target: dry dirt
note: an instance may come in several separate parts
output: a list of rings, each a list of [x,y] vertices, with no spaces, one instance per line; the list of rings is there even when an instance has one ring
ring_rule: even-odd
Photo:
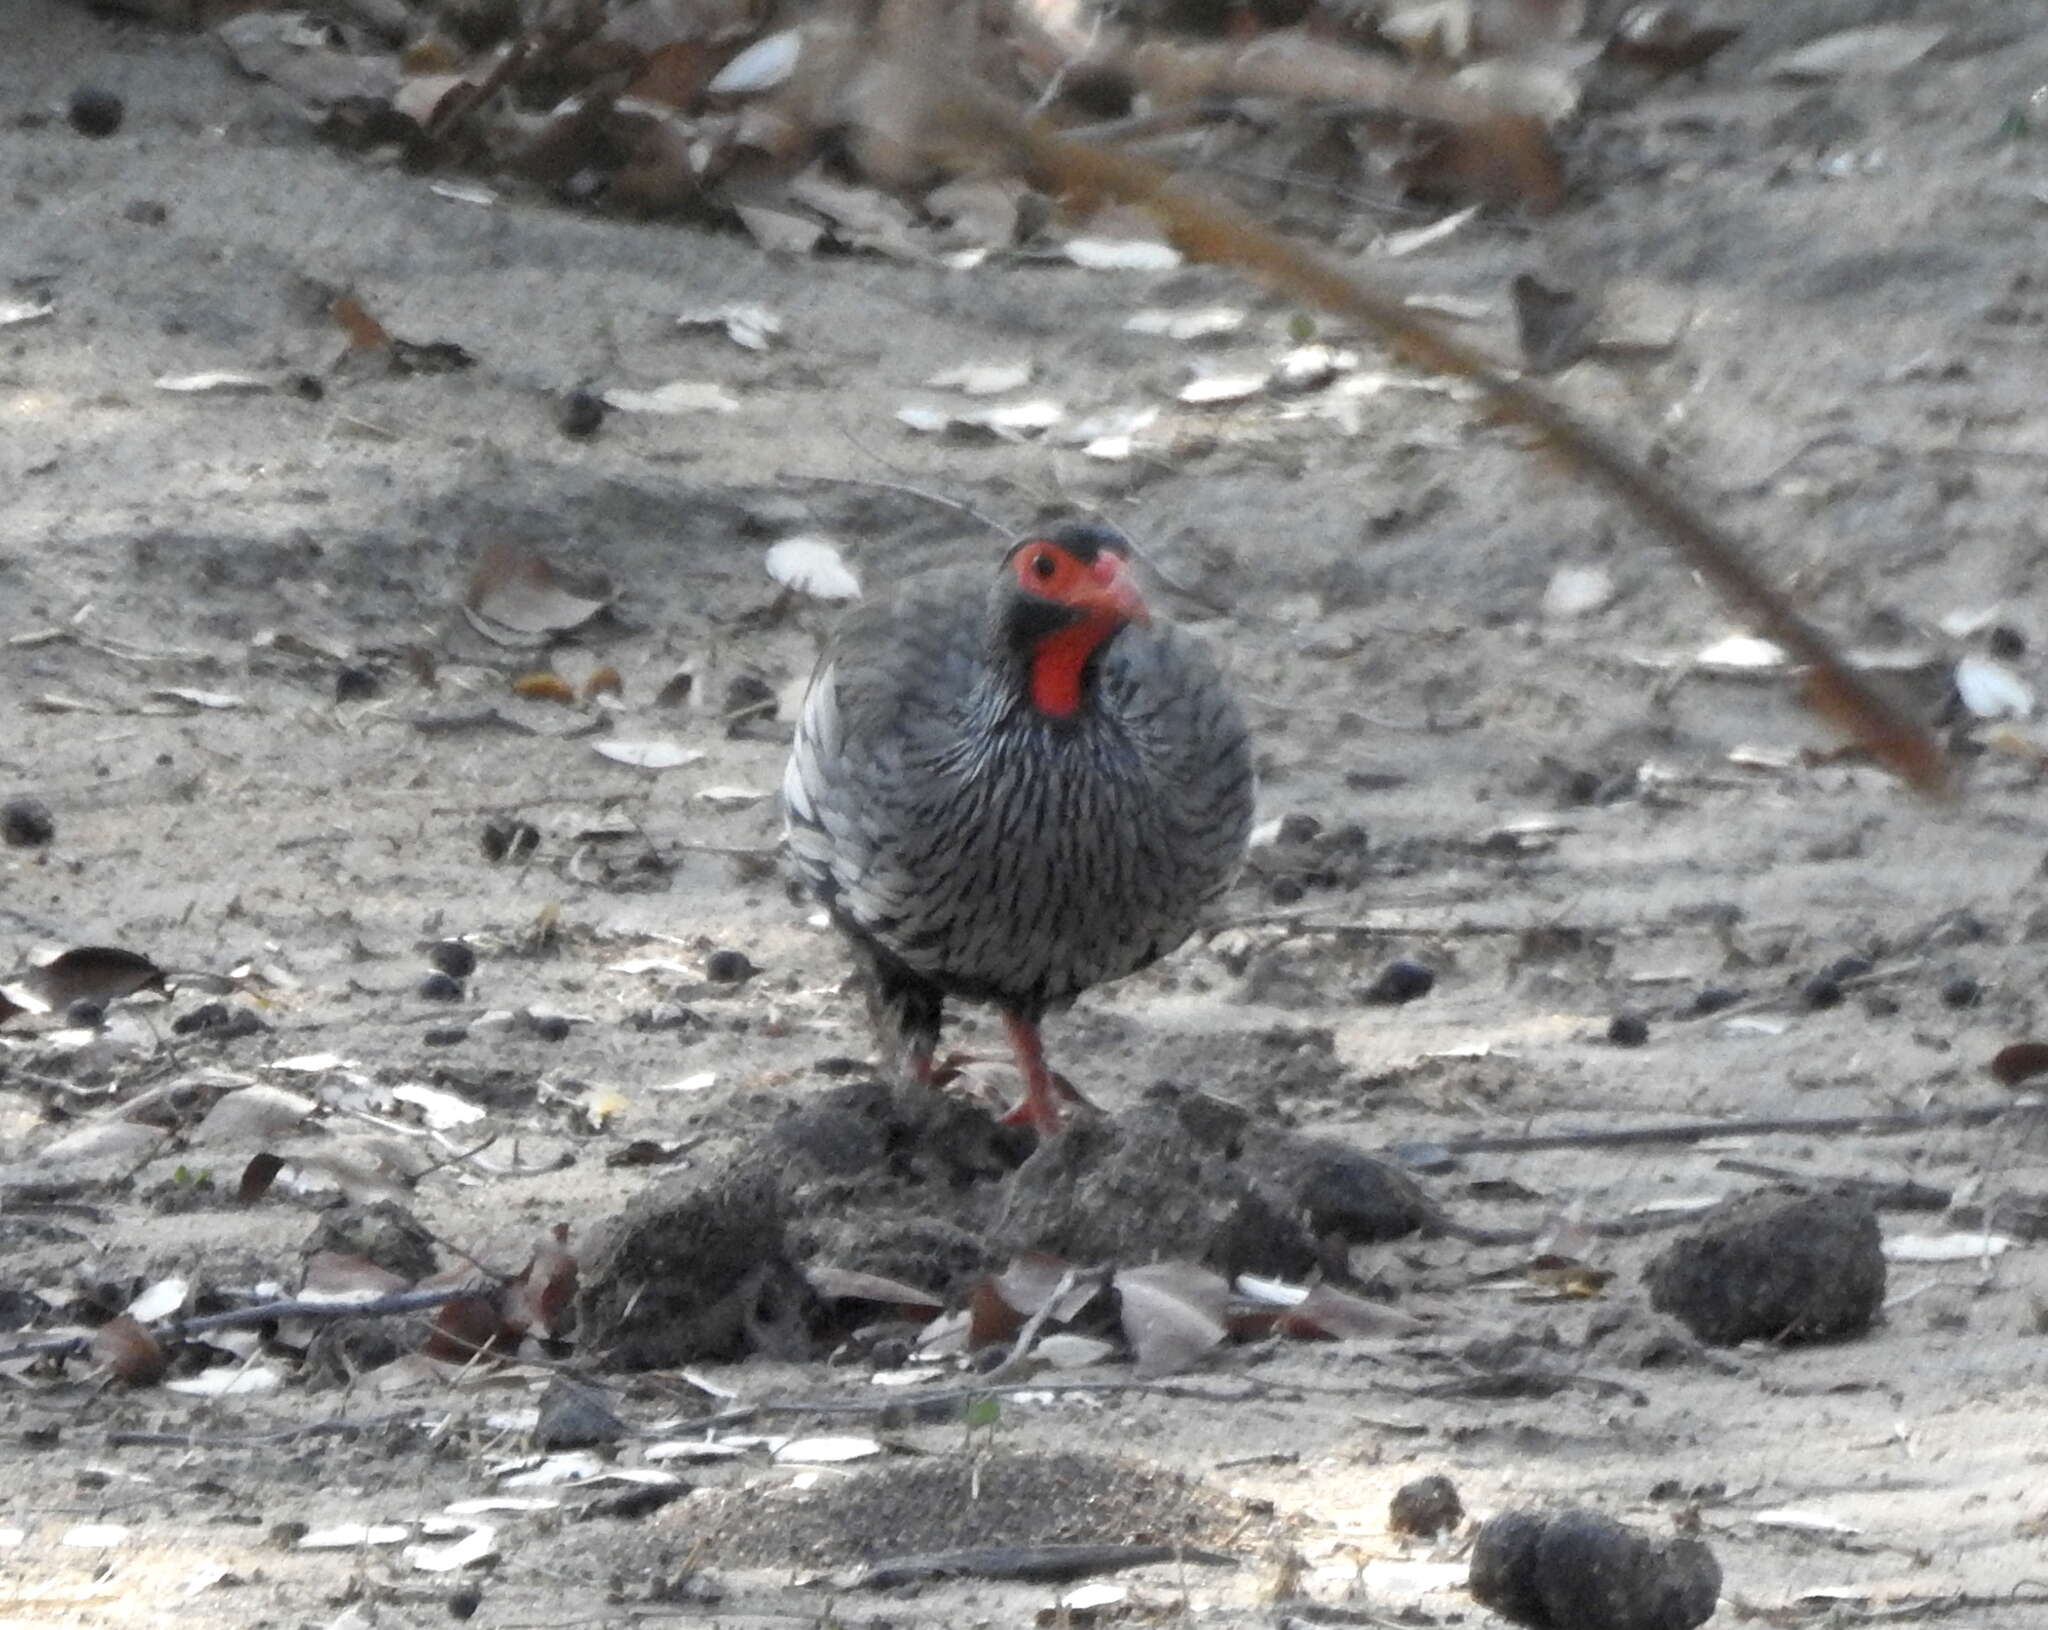
[[[1097,506],[1224,615],[1159,595],[1224,650],[1258,734],[1264,810],[1366,828],[1366,860],[1307,880],[1269,854],[1229,901],[1230,926],[1055,1022],[1056,1059],[1111,1111],[1165,1077],[1364,1147],[1680,1119],[1843,1115],[2002,1102],[1983,1062],[2037,1028],[2047,834],[2036,770],[2010,754],[1971,757],[1961,801],[1935,809],[1853,763],[1731,763],[1731,749],[1827,746],[1785,685],[1654,670],[1731,630],[1711,595],[1600,501],[1441,393],[1399,388],[1362,400],[1358,433],[1262,405],[1188,422],[1171,457],[1105,465],[1041,445],[938,445],[890,416],[941,365],[1020,355],[1075,409],[1151,397],[1183,378],[1185,353],[1120,327],[1133,308],[1247,300],[1225,274],[1117,275],[1040,264],[955,273],[862,259],[770,260],[740,238],[436,196],[426,179],[325,150],[212,50],[41,0],[9,0],[0,30],[0,297],[53,299],[52,319],[0,332],[0,793],[49,803],[55,847],[0,850],[0,968],[40,944],[125,944],[185,971],[255,970],[234,995],[270,1028],[228,1043],[170,1035],[201,990],[149,1011],[152,1079],[334,1052],[380,1089],[414,1079],[505,1102],[489,1169],[427,1177],[409,1202],[438,1236],[508,1267],[553,1223],[587,1233],[654,1177],[604,1159],[635,1138],[709,1157],[867,1045],[837,947],[757,859],[777,841],[774,805],[698,796],[776,784],[778,732],[729,735],[719,719],[736,678],[783,688],[806,670],[828,614],[769,620],[764,544],[799,527],[835,535],[870,582],[992,548],[981,527],[908,489],[948,494],[1011,526],[1068,503]],[[1473,1511],[1575,1499],[1660,1531],[1689,1497],[1726,1571],[1722,1617],[1857,1615],[1905,1604],[1992,1630],[2045,1622],[2042,1259],[1892,1264],[1885,1316],[1863,1340],[1631,1366],[1651,1350],[1639,1270],[1658,1243],[1589,1226],[1761,1182],[1727,1162],[1930,1184],[1964,1205],[2048,1186],[2048,1148],[2007,1124],[1885,1136],[1728,1136],[1707,1144],[1473,1154],[1426,1181],[1454,1218],[1490,1229],[1568,1223],[1571,1248],[1617,1277],[1593,1300],[1555,1300],[1509,1276],[1528,1252],[1432,1238],[1357,1250],[1353,1269],[1438,1325],[1420,1346],[1237,1352],[1179,1389],[1007,1405],[993,1448],[968,1452],[959,1422],[904,1426],[901,1458],[808,1474],[825,1482],[952,1464],[934,1520],[984,1479],[1083,1491],[1076,1452],[1125,1456],[1131,1487],[1098,1476],[1123,1534],[1158,1482],[1242,1519],[1242,1568],[1138,1571],[1137,1600],[1220,1624],[1267,1618],[1275,1532],[1302,1552],[1311,1601],[1425,1625],[1485,1619],[1385,1531],[1388,1496],[1412,1476],[1448,1473]],[[1818,617],[1856,646],[1939,645],[1938,617],[1995,609],[2039,678],[2048,425],[2042,406],[2048,32],[2027,0],[1777,4],[1707,77],[1586,125],[1571,206],[1539,229],[1482,221],[1394,268],[1421,292],[1483,302],[1501,339],[1510,275],[1611,284],[1689,318],[1673,352],[1566,374],[1559,394],[1670,460]],[[34,1623],[245,1625],[437,1622],[463,1587],[488,1625],[623,1622],[638,1609],[711,1619],[1020,1624],[1053,1587],[954,1583],[890,1597],[830,1594],[815,1512],[760,1455],[688,1475],[792,1505],[790,1552],[713,1545],[719,1497],[585,1523],[506,1513],[496,1568],[459,1586],[384,1551],[306,1553],[272,1543],[274,1524],[410,1520],[490,1490],[540,1376],[490,1387],[303,1392],[225,1403],[12,1379],[0,1401],[0,1614]],[[70,1210],[11,1209],[4,1288],[288,1280],[317,1218],[307,1202],[169,1204],[190,1149]],[[620,738],[672,737],[707,756],[658,775],[605,761],[562,710],[505,696],[521,660],[472,634],[452,605],[479,543],[508,533],[605,568],[625,592],[592,651],[624,673]],[[165,395],[152,380],[209,368],[324,368],[337,341],[302,298],[305,279],[353,284],[395,332],[475,352],[472,372],[336,386],[324,399]],[[1954,27],[1932,58],[1895,76],[1814,89],[1761,81],[1768,51],[1851,23],[1907,14]],[[614,418],[588,443],[556,431],[555,392],[681,377],[725,380],[742,401],[730,416]],[[0,1144],[18,1186],[55,1133],[46,1111],[93,1101],[33,1080],[0,1053]],[[1472,1371],[1483,1339],[1599,1381],[1539,1397],[1425,1394]],[[679,309],[743,299],[783,312],[790,343],[762,357],[672,326]],[[861,1389],[861,1372],[755,1362],[706,1372],[748,1399]],[[418,1000],[423,943],[460,933],[484,953],[464,1003]],[[447,1430],[250,1445],[237,1434],[425,1410]],[[44,117],[86,80],[126,97],[126,126],[98,142]],[[1614,603],[1561,623],[1540,606],[1559,566],[1608,568]],[[613,1407],[643,1425],[706,1405],[673,1378],[621,1384]],[[566,1039],[485,1026],[438,1048],[428,1030],[531,1005],[573,1016]],[[384,670],[380,696],[337,703],[332,662],[276,636],[329,642]],[[1434,967],[1435,992],[1399,1009],[1360,1000],[1396,954]],[[486,864],[479,832],[498,813],[542,829],[532,864]],[[1885,976],[1814,1012],[1800,986],[1845,954]],[[541,731],[422,732],[414,719],[489,704]],[[1291,309],[1253,297],[1252,357],[1283,344]],[[164,686],[238,694],[239,709],[153,711]],[[1742,1023],[1687,1015],[1708,986],[1748,992]],[[764,970],[736,987],[691,971],[722,946]],[[192,1446],[111,1447],[112,1429],[197,1433]],[[1889,1213],[1888,1234],[1943,1232],[1962,1219]],[[63,1542],[96,1521],[130,1530],[109,1550]],[[1605,1039],[1619,1011],[1648,1018],[1644,1047]],[[386,652],[434,651],[438,692]],[[653,700],[680,668],[697,675],[683,710]],[[997,1046],[989,1016],[965,1015],[961,1045]],[[177,1596],[208,1562],[241,1580]],[[1754,1520],[1788,1506],[1827,1520],[1802,1529]],[[666,1002],[702,1023],[636,1024]],[[524,953],[555,911],[552,954]]]

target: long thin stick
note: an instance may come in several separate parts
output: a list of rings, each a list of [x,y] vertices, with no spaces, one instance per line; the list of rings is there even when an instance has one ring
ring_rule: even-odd
[[[1149,161],[1072,140],[963,77],[924,63],[908,71],[932,89],[925,124],[933,146],[971,163],[996,158],[1046,191],[1082,200],[1113,200],[1144,209],[1165,228],[1175,245],[1193,259],[1238,267],[1283,292],[1366,325],[1419,365],[1468,380],[1484,390],[1496,415],[1537,430],[1577,471],[1599,483],[1652,527],[1768,637],[1808,668],[1806,702],[1916,788],[1939,797],[1952,791],[1951,767],[1935,736],[1839,656],[1824,634],[1796,611],[1750,562],[1736,539],[1704,516],[1678,489],[1525,381],[1501,373],[1482,355],[1411,310],[1394,294],[1369,286],[1314,251],[1279,236],[1221,199],[1200,194]]]

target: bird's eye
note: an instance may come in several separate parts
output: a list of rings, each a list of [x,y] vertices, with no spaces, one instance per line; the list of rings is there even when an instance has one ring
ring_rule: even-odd
[[[1036,576],[1042,580],[1050,579],[1055,575],[1056,564],[1049,552],[1038,552],[1032,560],[1032,569]]]

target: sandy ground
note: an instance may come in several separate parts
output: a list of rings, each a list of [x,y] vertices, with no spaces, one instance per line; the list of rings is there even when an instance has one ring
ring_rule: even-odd
[[[870,581],[991,549],[988,533],[906,488],[954,495],[1009,527],[1071,502],[1099,507],[1226,616],[1160,596],[1222,649],[1258,731],[1265,813],[1364,825],[1369,863],[1301,894],[1255,867],[1215,936],[1056,1023],[1056,1056],[1111,1110],[1171,1077],[1367,1147],[1495,1132],[1997,1104],[1985,1059],[2036,1030],[2048,828],[2035,770],[2010,755],[1972,757],[1962,801],[1932,809],[1863,767],[1796,759],[1826,741],[1783,683],[1658,669],[1732,631],[1719,605],[1629,523],[1442,393],[1398,387],[1360,400],[1357,431],[1264,404],[1180,422],[1168,455],[1106,465],[1040,445],[941,446],[891,420],[932,371],[964,357],[1025,358],[1075,411],[1170,395],[1188,352],[1120,327],[1135,307],[1250,303],[1255,321],[1222,359],[1276,351],[1292,313],[1207,270],[1133,277],[1038,265],[955,273],[861,259],[771,260],[740,238],[582,217],[536,201],[481,209],[317,144],[203,42],[107,24],[49,0],[12,0],[0,32],[0,298],[50,298],[54,318],[0,332],[0,793],[45,799],[59,828],[51,851],[0,850],[0,968],[38,944],[125,944],[177,970],[258,970],[242,988],[270,1030],[204,1046],[158,1027],[150,1069],[194,1074],[331,1051],[373,1080],[525,1094],[501,1145],[515,1175],[428,1178],[410,1202],[440,1237],[504,1264],[554,1222],[592,1228],[648,1178],[603,1160],[628,1140],[728,1139],[776,1103],[828,1085],[813,1063],[866,1048],[837,947],[749,854],[775,844],[773,801],[705,800],[706,788],[773,788],[783,746],[721,726],[735,679],[782,688],[806,671],[829,615],[769,620],[763,546],[795,528],[831,533]],[[1936,620],[1983,610],[2027,640],[2013,668],[2038,679],[2048,430],[2042,406],[2043,28],[2030,4],[1782,4],[1709,78],[1588,124],[1573,205],[1539,230],[1480,222],[1396,268],[1420,292],[1484,303],[1501,338],[1513,272],[1602,282],[1686,321],[1670,353],[1570,371],[1558,392],[1672,462],[1822,620],[1855,646],[1948,650]],[[1322,1347],[1221,1362],[1203,1397],[1132,1394],[1007,1411],[994,1459],[1112,1446],[1286,1532],[1325,1607],[1475,1622],[1384,1524],[1396,1485],[1441,1470],[1479,1513],[1534,1499],[1578,1499],[1661,1532],[1689,1496],[1726,1571],[1724,1620],[1856,1615],[1917,1602],[1986,1628],[2041,1624],[2044,1282],[2038,1254],[1892,1269],[1886,1317],[1865,1340],[1636,1369],[1588,1333],[1643,1306],[1638,1270],[1659,1240],[1579,1238],[1615,1282],[1591,1303],[1474,1285],[1524,1255],[1437,1239],[1364,1252],[1357,1265],[1441,1321],[1438,1362]],[[176,1606],[189,1623],[433,1622],[452,1586],[385,1551],[301,1553],[270,1543],[274,1523],[406,1520],[489,1489],[532,1376],[500,1388],[205,1401],[9,1380],[0,1461],[0,1613],[31,1622],[143,1625],[208,1562],[235,1575]],[[2048,1187],[2048,1152],[2004,1128],[1469,1157],[1430,1182],[1447,1209],[1479,1227],[1597,1221],[1757,1184],[1724,1161],[1933,1184],[1965,1203]],[[1021,1624],[1051,1590],[976,1584],[834,1601],[803,1563],[724,1565],[687,1500],[638,1521],[508,1515],[477,1623],[603,1622],[697,1566],[725,1593],[685,1616]],[[187,1153],[69,1213],[4,1214],[5,1288],[288,1280],[315,1217],[293,1201],[172,1209],[149,1198]],[[609,571],[623,598],[592,652],[624,675],[621,739],[673,738],[706,757],[657,776],[603,760],[567,712],[504,695],[525,660],[478,639],[453,607],[476,549],[508,534]],[[471,372],[334,386],[322,400],[160,393],[152,380],[207,369],[324,368],[338,344],[303,296],[307,280],[352,284],[396,333],[468,347]],[[1816,89],[1760,82],[1767,47],[1908,11],[1955,25],[1935,57],[1895,77]],[[1471,1338],[1498,1334],[1627,1386],[1537,1398],[1422,1397]],[[557,391],[717,378],[741,400],[732,415],[615,418],[588,443],[555,429]],[[1261,1618],[1273,1568],[1255,1551],[1236,1572],[1134,1574],[1139,1604],[1229,1624]],[[445,1435],[233,1448],[232,1434],[423,1407],[450,1413]],[[672,326],[677,311],[741,298],[784,313],[790,343],[761,357]],[[0,1072],[0,1139],[17,1181],[50,1137],[51,1090]],[[415,998],[427,940],[474,935],[484,964],[454,1013]],[[43,118],[86,79],[126,97],[125,128],[97,143]],[[737,947],[765,971],[739,988],[615,965]],[[428,1029],[531,1004],[578,1018],[565,1041],[486,1027],[434,1048]],[[1567,565],[1605,566],[1613,603],[1571,621],[1544,618],[1544,588]],[[1887,976],[1825,1012],[1797,1000],[1808,976],[1853,953]],[[1400,1010],[1358,999],[1395,954],[1435,967],[1436,992]],[[501,812],[541,828],[532,865],[487,865],[478,835]],[[295,640],[347,652],[385,673],[378,697],[337,703],[333,662]],[[540,731],[421,732],[414,720],[488,704]],[[747,1396],[805,1391],[822,1370],[719,1371]],[[109,1448],[113,1428],[212,1433],[231,1446]],[[1747,1023],[1684,1016],[1707,986],[1748,991]],[[674,1416],[681,1391],[649,1382],[616,1400],[637,1421]],[[963,1456],[958,1426],[910,1428],[906,1450]],[[151,702],[167,686],[239,696],[234,710]],[[707,1022],[677,1031],[632,1021],[679,999]],[[1648,1016],[1646,1047],[1604,1040],[1618,1011]],[[129,1529],[110,1550],[63,1543],[93,1521]],[[704,1482],[788,1481],[758,1457]],[[582,834],[623,817],[645,838],[592,845]],[[439,689],[418,685],[402,653],[434,652]],[[654,697],[683,668],[697,677],[681,709]],[[1275,1062],[1328,1036],[1326,1068]],[[1954,1219],[1905,1215],[1888,1232],[1943,1232]],[[995,1045],[987,1015],[965,1016],[964,1045]],[[554,954],[518,954],[551,912]],[[1837,1526],[1757,1523],[1790,1506]]]

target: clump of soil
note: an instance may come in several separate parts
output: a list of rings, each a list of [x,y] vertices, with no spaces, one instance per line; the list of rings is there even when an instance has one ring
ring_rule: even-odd
[[[1730,1346],[1751,1339],[1802,1341],[1851,1336],[1867,1330],[1883,1302],[1886,1278],[1878,1220],[1867,1199],[1857,1194],[1764,1192],[1728,1201],[1696,1233],[1673,1242],[1650,1263],[1647,1274],[1653,1306],[1681,1320],[1701,1341]]]
[[[1469,1588],[1474,1599],[1510,1621],[1537,1630],[1690,1630],[1714,1616],[1722,1579],[1721,1567],[1706,1543],[1685,1534],[1662,1540],[1592,1510],[1573,1509],[1550,1513],[1528,1510],[1503,1512],[1483,1525],[1474,1543]]]
[[[1063,1451],[1041,1452],[998,1449],[987,1454],[900,1461],[803,1491],[780,1484],[702,1493],[689,1504],[691,1522],[709,1553],[724,1560],[760,1564],[806,1563],[834,1567],[903,1555],[998,1545],[1101,1544],[1177,1544],[1214,1549],[1232,1540],[1245,1515],[1237,1504],[1197,1480],[1108,1455]]]

